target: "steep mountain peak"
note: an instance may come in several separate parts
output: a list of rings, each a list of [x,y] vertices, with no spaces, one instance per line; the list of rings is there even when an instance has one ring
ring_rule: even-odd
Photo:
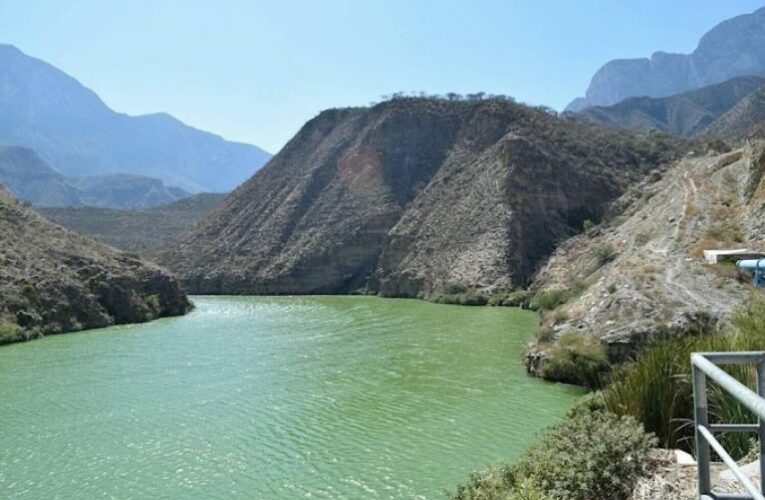
[[[675,54],[658,51],[649,58],[612,60],[601,67],[593,77],[584,97],[576,99],[565,109],[576,112],[591,106],[609,106],[629,97],[638,96],[662,97],[721,82],[738,76],[765,74],[765,52],[761,51],[765,43],[765,7],[750,14],[740,15],[719,24],[705,34],[692,54]]]

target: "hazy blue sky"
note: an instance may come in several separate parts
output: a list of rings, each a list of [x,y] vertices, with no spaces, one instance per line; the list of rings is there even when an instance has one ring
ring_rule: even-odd
[[[0,42],[9,43],[66,71],[97,92],[113,109],[132,114],[166,111],[188,123],[231,139],[255,143],[275,153],[311,117],[326,107],[363,105],[399,90],[435,93],[484,91],[512,95],[522,101],[561,108],[584,91],[593,72],[608,59],[649,55],[656,50],[692,52],[700,36],[721,20],[765,6],[765,0],[354,0],[319,1],[259,0],[0,0]]]

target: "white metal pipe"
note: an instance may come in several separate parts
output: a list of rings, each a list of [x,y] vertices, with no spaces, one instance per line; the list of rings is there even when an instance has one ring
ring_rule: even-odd
[[[691,356],[691,363],[699,369],[753,412],[760,418],[765,419],[765,400],[743,384],[705,358],[703,353],[693,353]]]
[[[709,444],[728,467],[733,474],[755,500],[765,500],[765,498],[755,485],[743,473],[738,465],[724,449],[711,432],[705,426],[699,426],[698,430],[704,437],[708,444]]]

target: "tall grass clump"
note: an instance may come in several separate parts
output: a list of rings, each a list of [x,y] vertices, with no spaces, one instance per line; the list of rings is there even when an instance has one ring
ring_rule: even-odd
[[[684,449],[693,452],[693,390],[691,376],[690,354],[696,352],[765,350],[765,302],[760,297],[746,309],[738,312],[733,319],[734,330],[722,334],[680,338],[666,341],[646,351],[634,362],[623,367],[612,376],[608,386],[603,393],[606,408],[615,414],[632,416],[642,423],[647,431],[655,433],[663,447]],[[755,423],[755,416],[713,382],[708,380],[710,422]],[[741,433],[726,433],[721,435],[721,442],[735,458],[740,458],[747,454],[751,445],[748,435]],[[756,371],[753,365],[731,365],[722,367],[730,374],[751,388],[755,387]]]
[[[574,279],[571,283],[569,288],[555,288],[542,292],[537,293],[531,300],[530,304],[532,309],[544,311],[552,310],[574,298],[582,294],[588,287],[588,283],[580,279]]]

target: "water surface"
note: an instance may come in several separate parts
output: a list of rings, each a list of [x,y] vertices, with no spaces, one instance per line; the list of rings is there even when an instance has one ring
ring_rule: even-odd
[[[507,308],[443,306],[418,301],[355,297],[195,297],[196,311],[184,317],[58,336],[0,348],[0,498],[229,498],[436,499],[473,470],[495,461],[516,457],[540,429],[560,418],[579,391],[571,387],[546,383],[526,376],[520,361],[521,348],[537,324],[535,314]]]

